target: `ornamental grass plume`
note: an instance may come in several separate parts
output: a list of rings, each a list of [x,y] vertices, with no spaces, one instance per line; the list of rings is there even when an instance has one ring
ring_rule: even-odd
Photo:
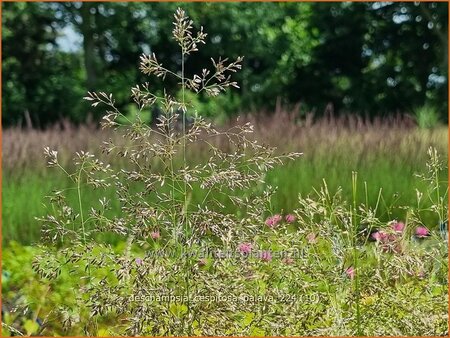
[[[194,112],[185,92],[214,97],[238,85],[231,77],[241,69],[242,57],[231,60],[218,57],[195,74],[195,70],[186,71],[186,63],[207,40],[202,28],[195,32],[191,21],[182,9],[175,12],[173,36],[180,49],[180,69],[167,69],[154,54],[141,56],[140,69],[143,73],[180,84],[180,93],[153,92],[150,81],[131,88],[131,96],[139,110],[135,120],[124,123],[129,117],[120,112],[112,95],[104,92],[89,92],[86,98],[93,106],[106,106],[102,127],[123,132],[124,141],[119,144],[112,138],[103,144],[104,155],[121,157],[124,163],[115,168],[85,151],[75,153],[74,170],[63,167],[58,152],[45,149],[49,165],[66,173],[72,186],[65,190],[54,191],[50,197],[50,214],[42,218],[44,243],[33,261],[33,268],[45,285],[59,286],[62,276],[78,276],[71,279],[71,302],[52,309],[51,316],[61,323],[61,331],[89,336],[104,335],[100,327],[112,319],[119,325],[108,328],[110,336],[244,336],[377,335],[390,334],[393,329],[403,335],[444,335],[448,331],[447,310],[448,246],[442,241],[421,251],[411,244],[403,255],[381,255],[378,249],[386,244],[396,249],[400,235],[393,229],[379,232],[376,246],[364,247],[359,242],[358,223],[382,226],[377,216],[391,210],[375,210],[368,205],[357,205],[357,178],[354,174],[354,201],[350,204],[342,198],[340,189],[334,194],[329,191],[325,181],[320,190],[314,190],[316,196],[299,197],[295,224],[275,232],[271,230],[284,220],[278,213],[266,219],[273,206],[271,199],[276,189],[265,182],[268,171],[286,161],[298,158],[300,153],[277,154],[275,148],[258,143],[252,138],[253,126],[249,123],[233,125],[229,128],[219,129]],[[437,154],[430,150],[429,196],[434,206],[423,210],[434,212],[439,222],[447,218],[446,191],[440,192]],[[224,253],[251,252],[254,246],[267,248],[250,259],[221,256],[206,260],[194,255],[201,250]],[[104,198],[89,206],[84,199],[87,190],[113,189],[117,195],[114,201]],[[164,111],[154,127],[142,122],[141,113],[157,105]],[[401,278],[422,268],[432,291],[423,293],[425,284]],[[207,157],[204,163],[188,163],[190,147],[202,147]],[[148,296],[150,291],[152,295],[173,295],[177,301],[135,301]],[[242,302],[242,295],[256,291],[264,295],[264,302]],[[408,224],[421,224],[419,208],[409,208]],[[282,264],[268,263],[281,250],[296,260],[284,259]],[[116,248],[101,240],[112,235],[121,242]],[[225,293],[228,299],[215,302],[208,297]],[[429,235],[428,229],[418,227],[415,236]],[[367,295],[378,296],[376,306],[369,305]],[[235,207],[236,213],[226,209],[224,199]],[[112,202],[120,206],[118,214],[111,213]],[[382,315],[389,319],[385,327],[379,324]],[[171,254],[158,256],[160,246]],[[188,127],[185,122],[190,113],[194,121]],[[416,324],[418,316],[429,319]],[[305,233],[307,241],[319,245],[304,245]],[[202,197],[199,201],[193,198],[198,191]],[[280,303],[280,297],[294,301]]]
[[[207,40],[202,27],[195,33],[192,21],[180,7],[174,15],[173,37],[180,49],[180,69],[169,69],[153,54],[140,56],[139,70],[145,75],[153,76],[164,81],[169,78],[179,84],[179,93],[166,91],[154,92],[151,80],[131,87],[131,97],[140,111],[133,120],[121,112],[111,93],[89,91],[85,99],[94,107],[105,107],[105,114],[101,123],[102,128],[116,130],[125,139],[117,143],[118,138],[111,138],[103,143],[101,149],[106,156],[122,157],[123,163],[116,169],[87,152],[81,151],[76,152],[74,170],[63,167],[57,152],[46,147],[45,152],[49,166],[57,168],[68,176],[73,186],[67,190],[56,191],[49,199],[55,212],[40,219],[43,225],[44,254],[32,264],[41,277],[57,279],[62,267],[67,268],[85,266],[77,288],[87,299],[78,299],[77,308],[80,313],[87,309],[90,315],[85,327],[96,327],[98,317],[114,311],[126,324],[122,335],[193,335],[194,322],[199,323],[198,318],[218,318],[228,311],[221,308],[214,309],[195,302],[185,302],[175,309],[169,303],[153,303],[149,306],[127,300],[133,295],[147,294],[149,289],[156,293],[177,292],[186,299],[194,299],[202,292],[216,293],[215,288],[224,282],[216,276],[208,276],[214,283],[195,275],[198,266],[204,266],[207,261],[191,259],[193,252],[183,255],[186,250],[203,249],[227,250],[241,238],[250,238],[263,233],[264,229],[255,230],[254,225],[262,223],[276,187],[266,186],[262,193],[254,188],[265,184],[264,179],[268,171],[288,160],[296,159],[302,154],[297,152],[278,154],[276,149],[253,140],[253,126],[250,122],[232,124],[228,129],[219,129],[194,111],[194,107],[186,98],[186,92],[191,91],[194,95],[215,97],[239,85],[231,78],[242,69],[243,57],[239,56],[234,60],[220,57],[213,59],[196,74],[187,69],[186,59],[191,59]],[[168,250],[172,255],[161,257],[159,264],[144,265],[141,258],[132,259],[134,250],[149,251],[153,247],[149,241],[161,240],[164,233],[164,250]],[[120,212],[115,215],[110,214],[112,200],[101,198],[98,205],[85,205],[84,197],[87,190],[115,189]],[[157,107],[163,112],[154,125],[145,124],[141,113]],[[199,147],[208,155],[204,163],[188,163],[190,149]],[[116,250],[99,239],[111,235],[126,243],[124,250]],[[241,213],[226,211],[217,195],[222,195]],[[226,279],[228,284],[221,288],[239,294],[239,284]],[[154,320],[170,312],[179,319],[171,322]],[[76,202],[72,207],[65,195],[68,190],[76,192]],[[206,321],[205,334],[224,333],[227,328],[212,330]],[[200,201],[191,204],[191,197],[200,190],[205,197]],[[283,220],[279,214],[270,217],[270,226],[276,225]],[[240,252],[249,253],[252,248],[251,243],[242,243]],[[261,259],[268,262],[272,259],[270,252],[264,252]],[[64,321],[64,329],[68,329],[72,322]],[[96,332],[87,330],[85,334],[95,336]],[[51,250],[63,247],[58,255]],[[101,279],[106,270],[112,275]],[[187,116],[192,117],[192,123],[186,124]],[[136,264],[141,267],[136,274]],[[177,286],[171,291],[168,286]]]

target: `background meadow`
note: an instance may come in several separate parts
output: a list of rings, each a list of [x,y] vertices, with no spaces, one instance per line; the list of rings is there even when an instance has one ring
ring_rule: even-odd
[[[299,194],[306,195],[312,193],[322,185],[324,178],[332,192],[341,187],[346,198],[351,198],[351,171],[358,172],[359,187],[358,202],[365,202],[367,197],[370,204],[375,205],[381,188],[383,197],[382,206],[385,210],[382,217],[385,221],[405,218],[405,211],[398,209],[390,209],[390,205],[413,205],[416,201],[416,188],[422,188],[422,182],[415,176],[426,169],[428,147],[433,146],[446,158],[448,131],[444,125],[429,129],[418,128],[410,118],[395,117],[379,119],[372,122],[355,116],[338,118],[322,118],[317,121],[296,118],[296,111],[281,110],[268,117],[248,117],[255,125],[255,138],[278,148],[278,152],[299,151],[305,153],[302,157],[284,166],[273,169],[267,176],[267,184],[279,187],[273,206],[275,210],[289,212],[297,206]],[[45,198],[52,190],[65,188],[71,182],[58,171],[47,168],[43,152],[45,146],[59,150],[62,164],[69,165],[76,151],[83,149],[99,155],[108,163],[120,168],[125,162],[120,156],[113,159],[103,156],[100,147],[102,142],[112,137],[120,142],[120,134],[98,130],[92,125],[80,126],[67,123],[42,131],[13,128],[5,130],[3,136],[3,148],[5,153],[12,154],[3,160],[3,243],[13,240],[26,244],[37,243],[40,237],[40,225],[35,219],[46,213]],[[86,208],[98,202],[102,192],[94,192],[85,199]],[[205,158],[201,148],[188,155],[195,162]],[[202,199],[202,192],[198,191],[193,201]],[[107,195],[114,200],[115,191],[111,189]],[[432,229],[436,220],[429,218],[429,225]],[[365,181],[367,185],[367,196],[364,187]],[[447,179],[444,172],[442,179]]]

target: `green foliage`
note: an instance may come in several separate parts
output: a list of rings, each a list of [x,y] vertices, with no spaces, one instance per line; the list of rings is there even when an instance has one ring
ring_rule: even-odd
[[[3,317],[3,335],[8,336],[12,334],[41,335],[47,335],[50,331],[52,335],[84,335],[83,323],[88,320],[89,313],[85,311],[74,311],[78,298],[83,296],[74,291],[78,281],[74,277],[83,273],[84,267],[80,266],[71,270],[62,266],[57,280],[39,278],[33,268],[32,263],[34,259],[43,253],[43,249],[38,246],[33,247],[20,245],[12,240],[3,252],[2,263],[3,276],[2,283],[3,309],[6,313]],[[111,318],[106,317],[98,322],[99,329],[105,329],[112,324]],[[68,322],[75,327],[72,331],[65,331],[63,327]],[[100,257],[99,249],[94,253]],[[10,277],[5,279],[5,273]],[[54,256],[59,254],[53,251]]]
[[[201,97],[190,92],[186,92],[185,95],[186,102],[187,102],[192,106],[192,110],[188,113],[193,116],[202,116],[214,120],[220,124],[220,122],[225,122],[230,114],[230,112],[238,113],[240,112],[241,100],[239,96],[233,93],[228,92],[223,95],[218,96],[217,98]],[[177,96],[179,99],[181,96],[181,92]]]
[[[242,89],[222,103],[219,109],[212,109],[203,94],[198,99],[207,106],[199,109],[229,116],[241,111],[273,108],[277,99],[293,104],[300,102],[320,115],[330,103],[336,112],[353,112],[362,115],[378,116],[402,112],[409,113],[426,104],[431,105],[441,120],[447,121],[447,3],[265,3],[258,6],[248,3],[186,3],[187,12],[195,19],[201,18],[209,32],[208,43],[195,57],[186,59],[188,77],[200,72],[212,54],[219,53],[235,58],[245,51],[247,57],[243,62],[243,70],[237,77]],[[177,3],[3,3],[3,121],[5,125],[22,123],[28,110],[34,125],[45,125],[66,116],[76,121],[85,121],[87,114],[80,108],[79,93],[98,87],[116,94],[117,106],[122,109],[129,104],[129,92],[124,89],[143,81],[143,76],[136,71],[135,61],[141,53],[155,52],[168,68],[176,68],[180,63],[180,52],[169,43],[170,37],[165,33],[173,27],[168,15],[177,7]],[[56,43],[57,31],[63,28],[71,31],[84,41],[80,49],[65,53]],[[176,79],[168,79],[165,83],[154,81],[151,86],[155,92],[164,88],[177,91]],[[91,113],[97,121],[101,118],[101,111],[93,108]]]
[[[83,89],[83,80],[80,61],[77,55],[59,51],[56,44],[57,32],[63,26],[61,21],[55,18],[56,12],[44,4],[36,3],[2,3],[3,10],[2,15],[3,32],[2,39],[2,71],[3,75],[2,98],[2,118],[5,125],[17,124],[22,125],[42,126],[68,116],[75,121],[85,120],[80,114],[79,98]]]

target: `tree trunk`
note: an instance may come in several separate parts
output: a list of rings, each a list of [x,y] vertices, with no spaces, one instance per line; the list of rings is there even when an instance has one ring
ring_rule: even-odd
[[[86,83],[88,91],[94,90],[96,86],[97,78],[95,62],[95,41],[94,37],[95,21],[95,14],[91,13],[91,9],[96,8],[96,5],[89,2],[83,2],[80,9],[80,13],[82,20],[80,27],[83,39],[84,62],[87,78],[87,83]]]

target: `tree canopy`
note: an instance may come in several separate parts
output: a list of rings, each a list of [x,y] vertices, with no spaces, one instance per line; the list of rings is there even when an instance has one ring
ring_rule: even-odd
[[[206,97],[195,102],[201,113],[211,115],[230,115],[245,111],[270,111],[278,100],[287,104],[299,104],[319,115],[331,104],[337,114],[349,112],[369,116],[411,112],[424,106],[430,106],[446,121],[448,77],[447,68],[448,18],[447,3],[418,2],[348,3],[133,3],[84,2],[62,3],[3,3],[2,8],[2,68],[3,80],[2,121],[4,126],[28,123],[42,127],[65,117],[81,123],[91,112],[94,119],[100,118],[95,111],[90,111],[81,98],[88,89],[114,93],[125,109],[130,103],[130,86],[149,80],[137,70],[140,53],[155,53],[160,61],[176,70],[180,62],[180,53],[171,37],[173,11],[181,5],[195,22],[201,22],[208,35],[207,46],[187,61],[187,72],[193,74],[210,65],[210,57],[245,55],[243,69],[237,79],[241,86],[237,94],[221,97],[219,104],[211,105]],[[64,39],[67,35],[79,38],[79,45]],[[152,79],[152,87],[161,88],[161,83]]]

